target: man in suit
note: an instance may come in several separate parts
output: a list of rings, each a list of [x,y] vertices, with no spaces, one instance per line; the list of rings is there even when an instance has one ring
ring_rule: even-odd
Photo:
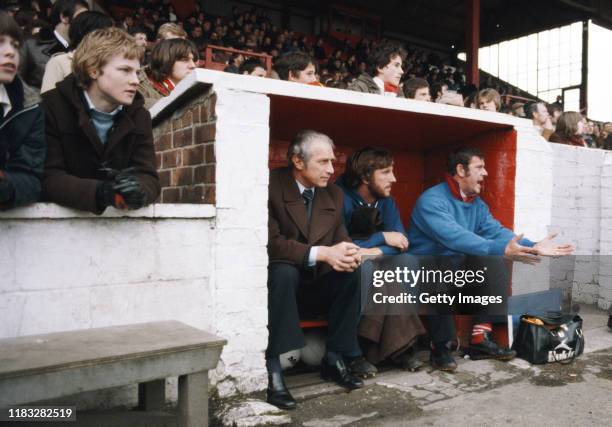
[[[268,374],[267,402],[284,409],[296,408],[295,401],[285,386],[278,355],[305,346],[304,338],[299,325],[299,304],[301,311],[308,306],[327,309],[329,323],[325,354],[321,366],[322,379],[331,380],[348,389],[363,387],[363,382],[348,371],[344,358],[359,358],[361,354],[357,340],[357,328],[360,312],[360,294],[358,269],[361,253],[358,246],[352,243],[343,224],[343,194],[341,189],[329,182],[333,174],[334,144],[328,136],[307,129],[297,134],[287,150],[288,167],[273,170],[270,175],[269,196],[268,287],[269,337],[266,359]]]

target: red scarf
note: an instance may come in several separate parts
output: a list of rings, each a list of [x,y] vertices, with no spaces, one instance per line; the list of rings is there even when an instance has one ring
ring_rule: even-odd
[[[459,200],[467,203],[471,203],[479,196],[477,195],[467,196],[465,199],[462,197],[459,184],[450,174],[446,173],[445,178],[447,184],[453,196],[454,197]],[[482,188],[482,183],[481,186]]]
[[[166,79],[162,82],[158,82],[153,79],[149,77],[150,82],[157,91],[164,96],[169,96],[172,91],[173,91],[175,87],[173,83],[170,79]]]
[[[391,92],[397,94],[398,94],[399,90],[399,86],[397,86],[387,82],[385,82],[384,85],[384,92]]]
[[[314,81],[309,83],[308,84],[308,85],[322,87],[326,87],[323,84],[318,81]]]

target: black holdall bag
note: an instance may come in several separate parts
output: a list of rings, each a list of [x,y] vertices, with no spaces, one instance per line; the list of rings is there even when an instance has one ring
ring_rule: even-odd
[[[570,363],[584,351],[585,340],[583,334],[581,317],[575,314],[562,314],[558,312],[548,312],[544,315],[534,315],[526,314],[521,316],[517,334],[512,347],[517,352],[517,356],[533,364],[543,364],[549,362]]]

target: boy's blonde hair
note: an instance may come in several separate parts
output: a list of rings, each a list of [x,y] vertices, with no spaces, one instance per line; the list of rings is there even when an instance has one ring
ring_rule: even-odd
[[[157,40],[162,40],[174,38],[178,38],[187,39],[188,37],[187,33],[182,27],[177,24],[173,23],[165,23],[159,27],[157,34]]]
[[[144,55],[144,48],[137,45],[135,39],[126,32],[116,27],[110,27],[96,30],[86,35],[78,46],[74,53],[72,64],[72,70],[78,84],[82,87],[87,88],[92,82],[91,73],[95,71],[99,71],[109,62],[110,58],[118,54],[123,54],[126,59],[137,59],[141,61]]]

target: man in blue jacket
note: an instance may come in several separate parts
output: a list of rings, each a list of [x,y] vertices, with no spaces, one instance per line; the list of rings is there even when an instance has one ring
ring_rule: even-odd
[[[399,211],[391,194],[391,189],[396,180],[394,173],[393,157],[387,149],[367,147],[353,152],[347,161],[345,172],[336,182],[344,192],[343,212],[345,224],[354,243],[361,247],[363,255],[389,255],[394,257],[387,260],[392,264],[418,270],[418,261],[412,256],[405,253],[409,245]],[[360,322],[358,331],[369,362],[376,364],[389,359],[406,370],[415,371],[423,365],[416,357],[414,345],[419,335],[424,334],[425,330],[418,316],[414,313],[406,312],[399,313],[389,306],[370,309],[366,308]],[[391,286],[382,288],[387,295],[396,296],[400,290]],[[378,217],[380,221],[371,221]]]
[[[560,256],[572,254],[572,245],[557,245],[552,242],[555,233],[536,243],[516,235],[510,230],[502,226],[491,214],[488,207],[479,196],[484,179],[487,175],[483,153],[474,148],[461,148],[449,155],[446,181],[427,190],[418,199],[412,213],[408,236],[411,244],[410,254],[446,256],[455,258],[477,259],[488,264],[489,272],[494,276],[491,285],[506,288],[508,281],[508,275],[503,264],[503,257],[511,260],[530,263],[538,262],[541,256]],[[438,369],[451,371],[457,368],[448,348],[448,342],[455,337],[452,315],[430,316],[430,334],[432,339],[431,364]],[[500,347],[491,340],[492,317],[475,316],[470,345],[470,352],[473,358],[492,358],[507,361],[516,355],[512,350]]]
[[[44,134],[43,114],[38,102],[38,96],[21,81],[16,75],[20,60],[19,48],[22,37],[21,30],[15,21],[6,12],[0,12],[0,210],[7,209],[35,202],[39,199],[41,188],[41,178],[43,171],[46,149]]]

